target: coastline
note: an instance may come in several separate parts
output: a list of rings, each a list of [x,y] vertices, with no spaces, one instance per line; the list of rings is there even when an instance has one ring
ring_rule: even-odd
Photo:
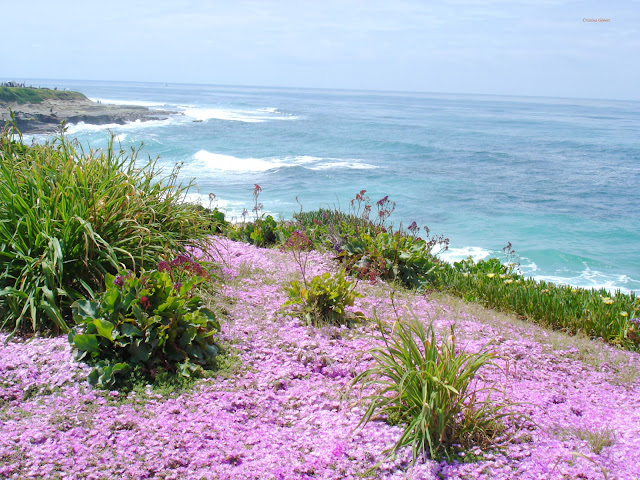
[[[181,113],[167,110],[152,110],[144,106],[130,105],[119,105],[105,104],[86,99],[47,99],[39,103],[34,103],[0,102],[0,122],[3,124],[11,119],[11,112],[14,113],[16,125],[21,132],[27,134],[43,134],[58,133],[62,121],[68,124],[76,124],[82,122],[93,125],[124,124],[137,121],[164,120],[171,115],[181,115]]]
[[[123,146],[134,147],[145,141],[145,149],[167,166],[184,161],[183,180],[196,177],[206,207],[208,192],[215,192],[230,215],[239,216],[243,208],[252,208],[250,192],[254,182],[265,186],[265,206],[276,218],[279,212],[286,217],[298,210],[297,194],[307,210],[337,202],[345,205],[355,192],[365,187],[374,200],[387,195],[399,204],[394,216],[408,224],[414,220],[450,237],[458,260],[472,254],[476,260],[492,254],[502,259],[501,248],[510,240],[522,261],[523,274],[537,279],[587,288],[640,292],[638,244],[633,239],[639,223],[625,206],[632,206],[636,167],[633,163],[636,142],[621,144],[605,129],[628,122],[635,126],[635,111],[622,111],[617,103],[580,101],[574,106],[550,100],[535,105],[544,112],[562,112],[561,130],[551,132],[549,120],[538,124],[533,117],[513,117],[527,98],[514,97],[511,103],[501,104],[505,111],[493,113],[494,102],[480,97],[411,98],[418,108],[409,109],[382,94],[375,97],[390,102],[385,108],[397,116],[378,118],[361,95],[343,97],[346,107],[334,103],[330,94],[311,92],[291,99],[286,90],[279,92],[231,87],[185,87],[172,85],[98,82],[56,82],[59,88],[81,91],[94,100],[111,101],[184,112],[184,116],[170,117],[164,122],[134,122],[119,128],[116,124],[71,126],[68,134],[95,147],[105,147],[111,129]],[[614,116],[602,132],[604,143],[596,147],[574,127],[583,123],[588,128],[592,121],[583,115],[584,109]],[[473,118],[485,113],[482,136],[475,136]],[[355,170],[349,166],[357,161],[375,165],[377,170]],[[525,130],[528,140],[520,149],[508,150]],[[412,126],[411,134],[394,133],[397,125]],[[500,123],[500,118],[521,119],[511,127]],[[518,192],[503,186],[503,181],[523,186]],[[597,157],[610,167],[603,169],[588,159]],[[457,147],[446,139],[453,135],[463,143]],[[555,174],[545,183],[546,170]],[[464,106],[465,114],[450,109]],[[552,159],[567,158],[563,164]],[[437,122],[438,130],[428,130]],[[500,138],[507,138],[503,149]],[[596,136],[599,130],[587,130]]]

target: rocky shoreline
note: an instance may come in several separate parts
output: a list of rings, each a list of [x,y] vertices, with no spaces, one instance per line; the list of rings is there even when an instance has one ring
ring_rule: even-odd
[[[123,124],[134,121],[163,120],[171,115],[182,114],[178,112],[161,110],[154,110],[141,106],[101,104],[85,98],[71,100],[49,99],[36,103],[0,102],[0,120],[3,126],[10,117],[10,112],[13,111],[18,129],[23,133],[33,134],[54,133],[59,132],[61,122],[64,121],[68,124],[74,124],[82,122],[95,125],[116,124]]]

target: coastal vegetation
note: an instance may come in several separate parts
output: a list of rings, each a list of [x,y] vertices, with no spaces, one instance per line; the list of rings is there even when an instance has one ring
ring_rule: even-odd
[[[191,205],[184,200],[192,183],[180,184],[178,167],[165,175],[153,159],[141,160],[139,150],[123,151],[110,142],[105,150],[85,152],[78,143],[63,136],[43,144],[25,145],[19,132],[7,124],[0,139],[0,317],[0,477],[61,478],[87,471],[99,476],[178,478],[393,478],[444,478],[452,471],[461,478],[560,478],[607,474],[602,464],[621,469],[624,465],[600,454],[613,447],[627,453],[637,451],[623,414],[602,411],[603,397],[622,406],[638,376],[618,374],[612,361],[591,364],[574,357],[574,347],[556,346],[551,354],[531,335],[548,336],[537,324],[607,342],[596,349],[637,369],[632,351],[640,350],[640,302],[635,295],[559,286],[522,277],[512,246],[505,248],[506,261],[469,259],[450,265],[437,256],[450,242],[413,222],[407,228],[390,223],[395,205],[387,196],[373,203],[362,189],[344,212],[333,208],[297,213],[287,222],[263,214],[260,185],[254,185],[251,213],[245,210],[241,222],[229,222],[220,210]],[[514,315],[508,328],[482,321],[465,311],[465,306],[479,303]],[[438,295],[454,295],[462,299],[456,314],[449,305],[429,299]],[[224,356],[236,355],[240,368],[219,371]],[[617,380],[601,392],[604,363]],[[577,393],[565,386],[588,377]],[[185,387],[158,394],[167,384]]]
[[[178,184],[178,168],[166,174],[157,169],[156,160],[139,158],[137,150],[127,152],[116,147],[112,141],[105,150],[85,152],[78,143],[63,136],[44,144],[25,145],[15,129],[6,128],[1,135],[0,155],[0,326],[12,332],[68,332],[74,322],[70,308],[75,301],[92,298],[104,289],[106,276],[127,269],[136,273],[155,266],[169,255],[184,253],[188,247],[207,247],[209,233],[207,213],[183,201],[190,186]]]
[[[433,236],[427,227],[419,228],[415,221],[406,228],[395,228],[387,222],[395,206],[387,196],[373,203],[362,190],[354,196],[348,212],[326,209],[294,214],[294,221],[277,224],[269,217],[262,219],[259,214],[255,221],[226,225],[225,230],[229,238],[237,239],[261,246],[273,246],[286,241],[293,231],[304,235],[315,248],[332,253],[354,277],[374,282],[378,279],[394,281],[403,286],[421,291],[441,291],[457,295],[469,302],[478,302],[488,307],[515,314],[522,318],[573,334],[580,333],[635,351],[640,350],[640,298],[632,292],[628,294],[554,284],[525,277],[519,273],[517,255],[510,244],[504,249],[505,263],[495,258],[476,262],[471,258],[450,264],[439,259],[437,254],[447,248],[449,240],[441,236]],[[254,232],[270,232],[256,236]]]
[[[46,100],[88,100],[86,96],[79,92],[44,88],[20,87],[0,86],[0,103],[15,103],[19,104],[34,103],[41,103]]]
[[[203,367],[210,366],[218,351],[213,335],[219,331],[220,326],[213,312],[203,307],[202,300],[195,292],[196,287],[202,284],[208,275],[199,263],[184,255],[180,255],[170,262],[162,261],[156,270],[147,271],[138,276],[126,271],[117,276],[106,275],[106,291],[95,301],[84,300],[73,303],[74,321],[78,326],[69,333],[68,340],[78,351],[77,359],[95,365],[89,377],[89,383],[105,388],[113,388],[123,383],[118,377],[125,378],[138,366],[153,379],[159,369],[185,377],[200,376]]]

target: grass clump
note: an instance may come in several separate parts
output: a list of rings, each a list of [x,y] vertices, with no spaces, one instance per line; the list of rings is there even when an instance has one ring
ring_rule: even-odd
[[[587,442],[591,451],[595,454],[599,455],[605,447],[611,446],[615,443],[616,433],[614,429],[609,427],[596,428],[592,429],[581,427],[556,428],[555,434],[561,437],[574,437],[580,440]]]
[[[135,272],[155,265],[173,252],[184,252],[188,246],[206,247],[211,230],[211,217],[184,202],[185,196],[192,184],[178,185],[178,166],[165,176],[158,168],[155,160],[138,160],[139,148],[126,151],[115,147],[112,139],[105,150],[84,152],[78,142],[62,136],[43,145],[25,145],[19,132],[7,126],[0,135],[0,328],[23,332],[48,331],[67,332],[72,322],[70,304],[85,297],[92,297],[103,288],[105,277],[125,269]]]
[[[475,446],[488,447],[504,429],[500,420],[510,414],[505,412],[502,405],[491,403],[489,397],[492,387],[475,388],[474,381],[483,367],[492,363],[493,355],[486,346],[477,353],[464,353],[457,347],[455,331],[452,326],[449,334],[438,342],[432,321],[425,328],[417,319],[406,321],[398,319],[390,329],[378,319],[377,323],[384,343],[369,350],[375,364],[354,378],[353,384],[360,384],[362,389],[373,387],[376,391],[363,399],[369,403],[360,425],[364,425],[376,417],[386,416],[390,422],[405,424],[403,433],[389,453],[394,453],[406,446],[412,447],[413,462],[422,457],[439,458],[455,453],[456,449],[467,450]],[[481,393],[487,393],[484,399],[477,398]]]

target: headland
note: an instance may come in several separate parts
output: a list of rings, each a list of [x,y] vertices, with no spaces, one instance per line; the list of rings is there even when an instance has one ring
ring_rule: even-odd
[[[92,101],[83,94],[79,92],[45,88],[30,87],[12,82],[0,84],[0,123],[3,124],[10,119],[13,111],[16,125],[22,133],[36,134],[57,132],[62,121],[69,123],[78,123],[82,122],[95,125],[116,124],[123,124],[135,121],[162,120],[177,113],[172,111],[152,110],[144,106],[126,105],[113,105]]]

